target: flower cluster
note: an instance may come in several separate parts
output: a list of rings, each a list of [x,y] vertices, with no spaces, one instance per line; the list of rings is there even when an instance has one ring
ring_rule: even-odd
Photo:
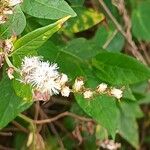
[[[83,95],[85,99],[89,99],[93,97],[94,95],[99,94],[107,94],[111,96],[113,96],[118,99],[122,98],[123,92],[122,90],[115,88],[111,87],[109,88],[107,84],[103,83],[97,86],[95,90],[92,90],[88,88],[85,88],[84,84],[84,80],[83,77],[78,77],[75,81],[71,90],[67,84],[68,80],[68,76],[65,74],[59,72],[57,64],[54,63],[44,62],[41,57],[38,57],[34,56],[32,57],[25,57],[23,60],[21,67],[21,82],[28,84],[29,84],[33,87],[34,91],[34,99],[37,100],[48,100],[52,95],[56,95],[60,93],[61,93],[61,95],[65,97],[69,97],[70,93],[70,92],[83,94]]]
[[[101,94],[107,94],[111,96],[113,96],[118,99],[121,99],[123,95],[123,91],[120,89],[118,89],[114,87],[107,87],[109,86],[105,83],[103,83],[99,84],[95,90],[90,90],[92,89],[86,88],[84,86],[84,82],[83,78],[79,77],[81,78],[77,78],[75,81],[75,82],[73,86],[73,90],[74,92],[78,92],[82,93],[85,99],[89,99],[93,97],[94,95]]]
[[[4,24],[7,20],[8,19],[8,15],[14,14],[13,13],[13,7],[16,5],[21,3],[23,1],[21,0],[1,0],[0,5],[0,24]]]
[[[50,64],[47,60],[47,62],[42,61],[42,59],[43,58],[34,56],[35,57],[25,57],[23,60],[21,67],[21,77],[22,77],[21,81],[28,84],[32,85],[34,88],[36,92],[36,95],[35,94],[36,99],[41,98],[41,95],[48,95],[42,99],[40,100],[47,100],[50,96],[59,94],[61,91],[62,96],[68,97],[71,91],[69,87],[65,84],[68,80],[68,79],[67,75],[62,73],[58,72],[58,67],[56,63]],[[37,96],[38,93],[39,96]]]

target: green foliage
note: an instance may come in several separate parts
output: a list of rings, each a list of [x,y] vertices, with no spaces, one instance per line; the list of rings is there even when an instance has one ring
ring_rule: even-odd
[[[14,49],[11,55],[13,55],[13,58],[18,59],[17,62],[18,65],[18,62],[22,58],[27,55],[31,55],[32,51],[37,50],[37,48],[41,46],[43,44],[56,32],[60,29],[62,25],[68,18],[69,17],[64,17],[66,18],[61,19],[58,21],[54,23],[44,27],[40,28],[37,29],[27,34],[16,41],[14,45]],[[15,59],[14,61],[16,61]]]
[[[2,25],[0,29],[0,38],[10,38],[10,36],[14,35],[12,34],[17,35],[21,34],[24,29],[26,25],[26,19],[20,7],[21,6],[16,6],[14,9],[14,14],[10,16],[9,15],[9,19],[8,22]]]
[[[5,75],[7,74],[4,74],[4,78],[1,80],[0,85],[1,90],[0,97],[0,113],[1,111],[0,116],[0,129],[2,129],[4,127],[11,121],[21,112],[25,110],[30,106],[31,106],[31,103],[26,101],[23,101],[21,98],[17,97],[14,91],[12,84],[9,80],[7,76]]]
[[[102,141],[108,138],[115,140],[117,133],[135,148],[140,149],[139,140],[139,128],[136,120],[144,116],[142,112],[139,104],[149,104],[150,94],[147,90],[148,82],[150,75],[150,70],[148,66],[144,65],[134,58],[123,53],[130,53],[131,45],[125,41],[124,37],[107,16],[104,11],[100,12],[100,8],[97,1],[73,0],[24,0],[23,4],[15,6],[13,15],[9,15],[6,23],[0,25],[0,38],[5,39],[9,38],[13,35],[18,35],[17,40],[13,41],[14,46],[12,51],[5,55],[8,68],[14,66],[19,70],[22,60],[26,56],[42,56],[44,60],[53,63],[57,63],[59,67],[59,71],[67,75],[69,79],[67,86],[72,87],[74,80],[78,77],[84,77],[85,86],[93,91],[101,83],[106,83],[110,89],[105,93],[99,95],[95,95],[89,99],[85,99],[83,95],[85,89],[80,93],[72,93],[68,99],[62,98],[61,94],[55,98],[58,100],[70,100],[70,105],[63,108],[56,104],[52,107],[50,101],[50,106],[46,107],[44,102],[39,103],[41,108],[38,119],[47,119],[47,111],[51,113],[51,109],[57,114],[64,111],[69,111],[79,116],[87,117],[94,120],[94,134],[90,135],[87,129],[88,122],[82,122],[81,119],[76,119],[69,116],[51,123],[44,127],[41,132],[45,143],[46,149],[58,149],[57,138],[51,133],[50,128],[60,139],[61,137],[66,149],[82,148],[86,150],[91,149],[97,149],[96,143],[97,139]],[[26,110],[33,104],[33,89],[31,85],[20,82],[20,77],[21,73],[17,72],[13,74],[15,78],[11,81],[6,73],[6,67],[3,67],[1,72],[3,72],[0,82],[0,129],[4,128],[22,112]],[[146,43],[150,41],[150,25],[148,21],[150,12],[149,9],[150,4],[149,0],[141,1],[130,0],[126,5],[132,17],[132,29],[133,39],[139,48],[141,44],[145,44],[143,56],[146,59],[145,53],[149,54],[145,50],[150,46]],[[14,135],[14,147],[18,149],[26,148],[27,136],[19,133]],[[108,1],[104,1],[111,12],[118,21],[124,30],[123,18],[118,12],[116,7]],[[74,138],[84,139],[80,148],[77,145],[77,141],[72,138],[68,135],[75,130],[77,126],[80,126],[79,130],[85,129]],[[111,87],[120,88],[123,92],[122,98],[118,100],[111,95]],[[33,117],[36,110],[33,109],[27,114]],[[3,52],[4,43],[0,41],[0,50]],[[60,133],[55,132],[53,126],[60,128]],[[32,133],[32,129],[28,128]]]
[[[77,17],[73,18],[68,21],[68,24],[66,29],[73,33],[75,33],[83,31],[88,29],[104,20],[104,15],[102,13],[98,13],[98,12],[92,9],[88,9],[83,7],[75,7],[74,9],[77,14]]]
[[[73,17],[77,16],[76,15],[76,14],[68,4],[63,0],[33,0],[35,1],[31,0],[24,0],[22,7],[23,11],[28,14],[35,17],[39,18],[52,19],[59,19],[63,17],[65,17],[71,15]]]
[[[92,63],[95,68],[95,70],[94,70],[98,78],[99,78],[102,80],[111,84],[118,85],[125,85],[132,84],[146,80],[148,80],[150,76],[150,72],[149,68],[145,66],[141,63],[129,56],[117,53],[103,52],[93,58]],[[109,71],[109,75],[108,73]]]
[[[119,115],[117,107],[115,100],[111,97],[106,96],[102,96],[96,97],[91,100],[85,100],[82,96],[78,95],[76,95],[76,99],[78,103],[84,111],[100,124],[104,127],[107,128],[108,132],[114,137],[117,129],[117,125],[119,121]]]
[[[117,31],[112,23],[113,22],[109,22],[107,23],[109,24],[100,26],[92,40],[95,44],[96,45],[102,48],[103,46],[103,48],[109,50],[107,51],[116,52],[120,52],[122,49],[124,45],[124,38],[121,33]]]
[[[149,20],[150,8],[149,10],[150,6],[150,2],[148,1],[141,1],[143,2],[139,2],[137,6],[133,11],[132,16],[132,21],[133,25],[132,30],[135,37],[139,40],[141,40],[150,41],[150,27],[149,29],[150,24],[148,20]]]

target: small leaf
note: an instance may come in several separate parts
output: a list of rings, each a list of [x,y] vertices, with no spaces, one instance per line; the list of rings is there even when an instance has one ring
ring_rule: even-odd
[[[92,60],[92,65],[94,66],[95,70],[93,68],[93,70],[98,78],[99,78],[103,81],[107,82],[114,85],[124,85],[133,84],[141,81],[148,80],[150,77],[150,69],[139,62],[135,59],[126,55],[118,53],[104,52],[103,52],[99,54]]]
[[[77,16],[76,15],[76,14],[70,6],[63,0],[24,0],[23,5],[22,3],[22,8],[24,12],[30,15],[38,18],[53,19],[59,19],[63,17],[69,16],[69,15],[73,17]]]
[[[19,5],[18,5],[16,6],[15,6],[13,15],[10,15],[10,16],[7,22],[4,24],[0,26],[0,37],[9,38],[14,34],[17,35],[21,34],[24,29],[26,25],[26,19]]]

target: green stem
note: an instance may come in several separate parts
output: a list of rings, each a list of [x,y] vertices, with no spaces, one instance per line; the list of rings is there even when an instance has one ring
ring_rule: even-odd
[[[26,116],[22,114],[17,115],[22,119],[30,124],[30,129],[33,134],[33,148],[35,145],[35,141],[34,138],[35,140],[36,127],[34,123],[33,124],[33,120]],[[34,147],[34,149],[35,149],[35,148]]]
[[[20,70],[13,65],[9,59],[7,55],[5,55],[5,59],[8,66],[12,68],[14,68],[15,71],[19,73],[20,73]]]

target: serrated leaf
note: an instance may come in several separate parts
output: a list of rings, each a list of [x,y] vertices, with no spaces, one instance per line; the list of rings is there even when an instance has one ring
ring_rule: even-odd
[[[59,19],[66,16],[71,15],[69,16],[75,17],[76,15],[76,14],[70,6],[63,0],[24,0],[23,5],[22,3],[22,8],[24,12],[30,15],[38,18],[53,19]]]
[[[98,78],[99,78],[103,81],[107,82],[113,85],[124,85],[133,84],[141,81],[148,80],[150,77],[150,69],[135,59],[129,56],[123,54],[117,53],[105,52],[103,52],[99,54],[94,58],[92,60],[92,64],[95,69],[96,70],[93,70]]]
[[[135,37],[139,40],[141,40],[150,41],[150,24],[148,20],[149,20],[150,8],[149,10],[150,6],[150,2],[148,1],[141,1],[143,2],[139,2],[137,8],[133,10],[132,17],[132,30]]]
[[[15,6],[13,15],[10,15],[8,21],[4,24],[0,26],[0,37],[7,38],[11,38],[9,37],[13,35],[13,34],[17,35],[21,34],[24,29],[26,25],[26,19],[23,12],[22,11],[19,5],[18,5],[16,6]]]
[[[109,134],[111,134],[114,138],[117,129],[117,125],[119,121],[119,112],[117,108],[116,100],[112,97],[106,96],[107,95],[99,96],[95,97],[90,100],[84,99],[82,95],[75,95],[77,101],[81,108],[90,116],[95,120],[101,125],[107,129]]]
[[[0,90],[1,88],[0,97],[0,129],[4,127],[11,121],[21,112],[28,108],[31,104],[32,103],[28,103],[24,101],[20,98],[16,96],[14,91],[13,88],[11,81],[8,79],[6,74],[4,74],[3,78],[0,83]]]
[[[75,33],[83,31],[88,29],[104,20],[104,18],[105,18],[103,14],[96,11],[92,9],[88,9],[83,7],[75,7],[74,10],[76,11],[77,15],[78,16],[69,20],[67,25],[66,28],[68,30],[71,32]]]

